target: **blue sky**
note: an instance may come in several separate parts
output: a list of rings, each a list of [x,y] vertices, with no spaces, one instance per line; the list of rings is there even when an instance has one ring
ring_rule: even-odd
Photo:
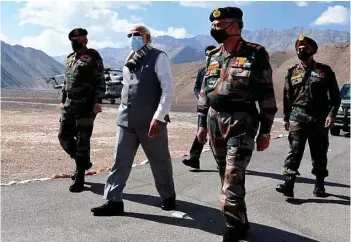
[[[87,28],[89,32],[89,39],[91,48],[114,47],[122,47],[127,44],[126,33],[133,24],[142,23],[150,27],[153,35],[170,35],[177,38],[189,37],[201,34],[209,34],[210,23],[207,17],[216,6],[240,6],[244,13],[244,28],[248,30],[256,30],[266,28],[270,28],[278,30],[299,26],[322,29],[332,29],[346,31],[350,31],[350,2],[321,2],[323,1],[293,2],[276,1],[264,2],[191,2],[166,1],[138,2],[75,2],[62,0],[58,2],[49,1],[43,2],[1,2],[1,39],[11,44],[18,44],[42,50],[51,55],[66,54],[71,51],[67,36],[68,31],[73,28],[79,26]]]

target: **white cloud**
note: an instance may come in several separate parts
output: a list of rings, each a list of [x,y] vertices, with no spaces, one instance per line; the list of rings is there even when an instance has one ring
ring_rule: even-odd
[[[2,34],[0,34],[0,40],[5,41],[3,42],[7,42],[7,36],[6,36]]]
[[[129,44],[126,34],[133,25],[138,24],[143,24],[140,18],[132,14],[130,19],[120,19],[119,13],[110,8],[116,8],[120,11],[125,11],[122,9],[139,9],[151,3],[148,2],[89,2],[83,3],[64,0],[60,2],[27,2],[25,6],[19,11],[19,26],[24,26],[28,24],[36,25],[45,28],[38,36],[25,36],[16,43],[28,47],[39,49],[52,56],[66,54],[72,51],[68,37],[68,33],[74,28],[80,27],[88,29],[89,48],[116,47],[123,47]],[[170,27],[166,30],[161,30],[153,29],[152,26],[148,26],[153,36],[168,35],[178,38],[182,38],[190,36],[184,28],[178,28]]]
[[[304,7],[308,6],[308,2],[306,1],[295,1],[296,5],[300,7]]]
[[[248,5],[252,3],[253,2],[247,1],[180,1],[180,5],[186,7],[192,7],[207,8],[211,8],[213,9],[219,7],[235,6],[239,6]]]
[[[349,11],[349,9],[345,7],[340,5],[335,5],[337,6],[330,7],[319,16],[313,23],[313,24],[318,25],[337,24],[347,24],[350,18]]]

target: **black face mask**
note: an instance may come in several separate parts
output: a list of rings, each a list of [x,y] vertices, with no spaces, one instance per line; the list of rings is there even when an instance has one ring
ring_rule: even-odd
[[[220,44],[224,42],[229,36],[240,36],[239,34],[231,35],[229,35],[226,31],[230,26],[229,24],[226,28],[219,30],[218,30],[211,28],[211,32],[210,32],[212,37]]]
[[[72,41],[71,44],[73,51],[75,52],[83,48],[83,44],[75,41]]]
[[[306,61],[310,59],[312,55],[309,53],[303,50],[300,50],[298,53],[298,58],[302,61]]]

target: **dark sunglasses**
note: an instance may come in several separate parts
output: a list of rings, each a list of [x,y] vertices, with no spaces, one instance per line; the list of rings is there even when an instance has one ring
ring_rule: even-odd
[[[143,36],[139,33],[131,33],[126,36],[129,38],[133,36]]]

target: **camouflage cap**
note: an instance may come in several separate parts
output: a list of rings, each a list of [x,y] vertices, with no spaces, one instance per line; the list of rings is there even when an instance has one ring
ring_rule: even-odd
[[[296,41],[295,44],[295,48],[296,52],[301,46],[303,46],[307,48],[314,54],[317,52],[318,48],[318,46],[316,42],[312,39],[308,37],[301,35],[300,35]]]
[[[209,19],[212,23],[215,20],[225,19],[229,18],[234,19],[242,19],[243,15],[243,13],[241,9],[236,7],[226,7],[224,8],[217,8],[212,11],[209,17]]]
[[[84,36],[88,35],[88,33],[86,29],[80,28],[76,28],[74,29],[70,32],[68,36],[69,40],[71,40],[71,38],[80,36]]]

